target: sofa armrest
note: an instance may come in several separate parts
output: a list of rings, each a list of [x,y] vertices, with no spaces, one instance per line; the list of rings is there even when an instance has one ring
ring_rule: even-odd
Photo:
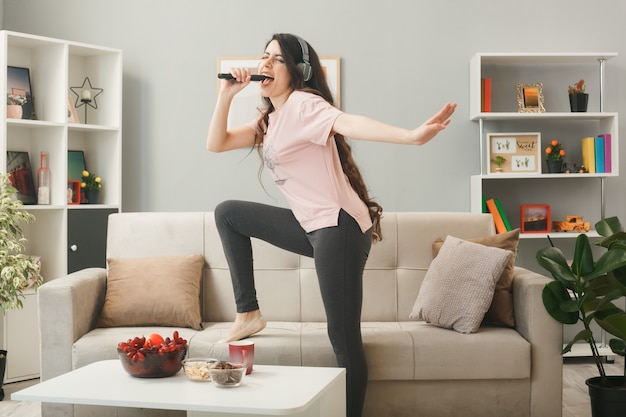
[[[520,267],[515,267],[513,293],[515,318],[517,331],[531,343],[531,416],[560,416],[562,412],[562,355],[561,357],[563,326],[555,320],[547,313],[542,300],[542,292],[545,285],[552,279]]]
[[[88,268],[47,282],[38,288],[38,296],[41,361],[41,379],[46,380],[72,370],[72,346],[75,341],[94,328],[104,303],[106,288],[106,268]]]

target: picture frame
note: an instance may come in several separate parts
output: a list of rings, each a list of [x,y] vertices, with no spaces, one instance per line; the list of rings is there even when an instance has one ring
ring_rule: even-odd
[[[532,84],[516,83],[518,108],[518,112],[532,112],[536,113],[545,112],[543,89],[543,84],[541,82]]]
[[[86,165],[84,151],[80,150],[68,150],[68,168],[67,179],[80,181],[82,178],[82,172],[86,169]]]
[[[22,67],[8,66],[7,69],[7,116],[10,118],[35,119],[34,105],[30,77],[30,72],[29,68]],[[15,114],[9,108],[9,102],[21,108],[21,115]]]
[[[520,174],[541,173],[541,132],[520,132],[516,133],[487,133],[488,161],[488,175],[501,173],[512,174]]]
[[[549,233],[551,230],[550,205],[546,204],[523,204],[520,208],[520,217],[521,233]]]
[[[12,186],[17,189],[17,193],[16,197],[25,205],[32,205],[37,204],[37,196],[28,152],[20,151],[7,151],[7,162],[6,171],[9,175],[9,180]]]
[[[67,204],[73,205],[76,204],[80,204],[81,202],[80,181],[76,180],[67,180]]]
[[[68,165],[67,177],[68,181],[77,181],[80,183],[82,179],[82,172],[87,169],[85,160],[85,156],[84,151],[80,150],[68,150]],[[82,203],[85,198],[84,193],[79,193],[79,203]]]
[[[228,128],[232,127],[241,126],[247,124],[259,116],[258,108],[262,105],[262,100],[260,94],[260,88],[258,82],[251,82],[245,89],[236,95],[231,104],[228,121]],[[340,108],[340,57],[336,56],[320,56],[320,61],[332,94],[336,107]],[[258,67],[261,60],[257,57],[247,56],[235,57],[223,56],[217,58],[217,73],[227,73],[233,68],[249,68],[252,74],[258,73]],[[221,79],[217,81],[217,91],[219,91]]]
[[[74,101],[70,95],[68,95],[67,112],[67,122],[72,123],[80,123],[79,119],[75,105]]]

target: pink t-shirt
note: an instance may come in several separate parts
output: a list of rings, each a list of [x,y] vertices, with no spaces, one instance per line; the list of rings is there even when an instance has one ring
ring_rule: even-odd
[[[367,231],[372,225],[367,207],[352,188],[342,169],[332,130],[333,123],[342,112],[317,95],[301,91],[294,91],[280,108],[269,115],[269,125],[263,143],[264,162],[276,184],[284,194],[294,214],[306,232],[314,231],[322,228],[336,226],[340,209],[343,209],[356,220],[363,232]]]

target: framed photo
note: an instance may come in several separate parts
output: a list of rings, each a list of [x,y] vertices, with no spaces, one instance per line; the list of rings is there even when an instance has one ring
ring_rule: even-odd
[[[7,172],[9,175],[9,180],[13,187],[17,189],[17,198],[25,205],[37,204],[37,196],[34,184],[30,161],[28,152],[14,151],[7,151]]]
[[[67,180],[67,204],[81,204],[80,181],[76,180]]]
[[[235,96],[231,105],[228,122],[229,127],[245,125],[255,119],[259,115],[258,108],[262,105],[259,84],[253,81],[242,91]],[[336,107],[340,108],[340,57],[322,57],[320,59],[330,89],[333,95]],[[231,68],[249,68],[252,74],[258,73],[258,67],[261,60],[257,57],[218,57],[217,64],[217,72],[220,73],[230,72]],[[218,79],[218,91],[220,81]]]
[[[30,80],[30,73],[28,68],[7,66],[7,103],[12,109],[7,108],[7,116],[11,118],[34,119],[34,111],[33,98]],[[19,114],[19,107],[21,107],[21,114]]]
[[[82,177],[82,172],[86,169],[85,156],[83,151],[77,150],[68,150],[68,171],[67,176],[68,180],[75,180],[80,181]]]
[[[71,96],[68,95],[67,112],[66,116],[67,118],[67,122],[72,123],[79,123],[79,120],[76,109],[75,104]]]
[[[544,102],[543,87],[542,83],[527,84],[521,83],[517,83],[516,86],[517,92],[518,112],[545,112]]]
[[[487,134],[488,158],[488,174],[503,173],[520,174],[541,173],[541,153],[540,132],[530,132],[526,133],[493,133]]]
[[[546,204],[526,204],[521,206],[521,233],[549,233],[551,229],[550,206]]]

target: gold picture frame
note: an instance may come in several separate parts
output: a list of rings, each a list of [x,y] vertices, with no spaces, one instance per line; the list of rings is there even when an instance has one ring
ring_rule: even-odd
[[[516,83],[518,108],[518,112],[533,112],[537,113],[546,111],[544,105],[543,84],[541,82],[532,84]]]

